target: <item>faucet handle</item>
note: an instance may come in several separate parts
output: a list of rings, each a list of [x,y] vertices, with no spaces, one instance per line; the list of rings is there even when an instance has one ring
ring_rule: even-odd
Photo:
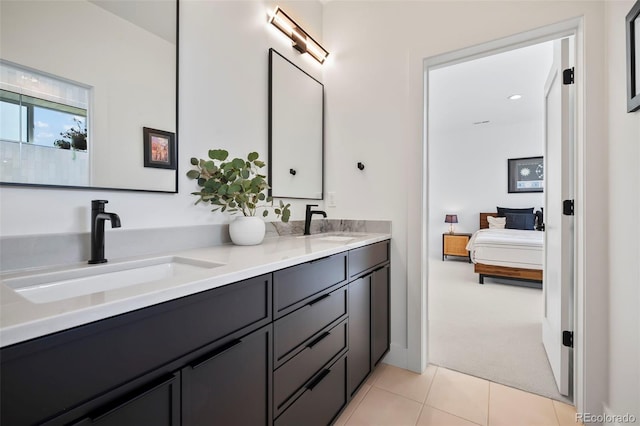
[[[306,207],[307,210],[309,210],[313,207],[317,207],[319,205],[317,204],[307,204]]]
[[[91,205],[92,205],[92,209],[104,209],[104,205],[108,203],[108,200],[92,200]]]

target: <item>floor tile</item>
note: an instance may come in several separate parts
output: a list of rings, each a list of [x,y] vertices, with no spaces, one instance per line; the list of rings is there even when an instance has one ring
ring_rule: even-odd
[[[477,426],[477,424],[429,406],[425,406],[417,422],[417,426]]]
[[[391,367],[387,364],[383,363],[379,363],[374,369],[370,376],[369,376],[365,382],[368,385],[372,387],[382,373],[387,367]]]
[[[574,406],[557,401],[554,400],[553,403],[556,415],[560,426],[574,426],[578,425],[583,426],[582,422],[576,420],[576,409]]]
[[[487,425],[489,400],[489,382],[485,380],[439,367],[434,378],[425,404],[481,425]]]
[[[348,405],[340,416],[333,425],[335,426],[342,426],[346,424],[346,423],[371,387],[365,383],[360,388],[356,393]]]
[[[408,370],[388,365],[379,375],[374,386],[400,395],[418,402],[424,403],[431,385],[434,376],[437,370],[437,366],[428,366],[424,373],[420,374],[415,373]]]
[[[489,410],[489,426],[559,426],[552,400],[548,398],[543,397],[499,384],[491,383],[490,387]]]
[[[368,425],[369,426],[414,426],[418,419],[422,405],[419,403],[384,390],[373,387],[366,394],[363,399],[347,422],[346,426]]]

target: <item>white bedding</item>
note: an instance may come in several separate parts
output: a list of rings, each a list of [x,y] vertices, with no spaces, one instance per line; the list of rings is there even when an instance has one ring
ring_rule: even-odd
[[[473,262],[489,265],[531,269],[543,269],[544,247],[544,232],[537,231],[506,229],[481,229],[472,236],[466,247],[469,251]]]

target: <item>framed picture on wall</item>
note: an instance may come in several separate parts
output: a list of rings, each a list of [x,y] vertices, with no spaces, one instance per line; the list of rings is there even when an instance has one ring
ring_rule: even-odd
[[[543,156],[538,157],[533,157],[508,159],[508,193],[514,193],[543,192],[544,180],[544,165]]]
[[[176,170],[176,158],[175,135],[174,133],[143,127],[144,167],[168,169]]]
[[[640,0],[638,0],[634,5],[626,17],[626,29],[627,85],[627,111],[632,112],[637,111],[640,107]]]

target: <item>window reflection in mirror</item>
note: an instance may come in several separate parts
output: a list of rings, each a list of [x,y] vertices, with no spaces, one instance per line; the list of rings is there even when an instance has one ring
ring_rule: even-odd
[[[68,185],[89,185],[89,157],[87,135],[88,104],[90,91],[87,87],[77,84],[3,61],[0,65],[0,149],[3,164],[0,177],[3,182]]]

